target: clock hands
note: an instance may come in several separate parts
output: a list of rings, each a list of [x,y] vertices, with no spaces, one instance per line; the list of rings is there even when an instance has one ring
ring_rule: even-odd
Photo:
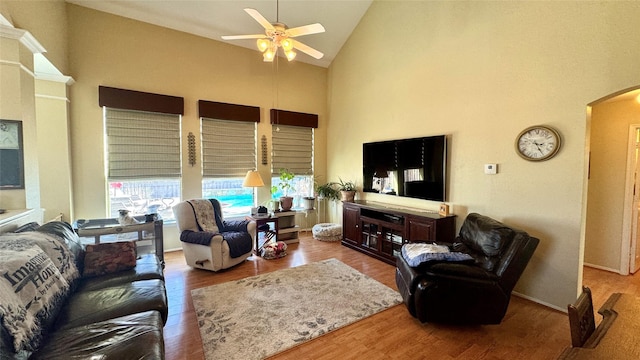
[[[544,144],[539,144],[535,141],[533,141],[533,144],[535,144],[539,152],[543,155],[544,155],[544,153],[540,147],[540,146]]]

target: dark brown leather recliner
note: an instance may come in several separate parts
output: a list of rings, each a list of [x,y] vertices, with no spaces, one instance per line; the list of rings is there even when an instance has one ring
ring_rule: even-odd
[[[467,216],[454,243],[448,245],[452,251],[464,252],[472,256],[474,260],[470,262],[427,262],[412,268],[402,256],[398,256],[396,274],[396,284],[410,313],[422,322],[432,322],[462,324],[499,324],[503,318],[509,303],[512,290],[525,268],[539,243],[539,239],[529,236],[526,232],[512,228],[488,217],[474,213]]]

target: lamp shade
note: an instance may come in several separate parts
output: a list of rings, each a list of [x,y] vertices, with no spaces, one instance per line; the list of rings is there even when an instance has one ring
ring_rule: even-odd
[[[261,177],[259,172],[255,170],[251,170],[249,171],[248,171],[244,179],[242,186],[245,187],[260,187],[264,186],[264,183]]]

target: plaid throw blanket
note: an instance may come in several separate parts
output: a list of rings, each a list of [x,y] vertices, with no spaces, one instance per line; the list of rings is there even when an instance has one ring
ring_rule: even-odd
[[[12,338],[12,342],[16,352],[22,350],[35,351],[42,339],[44,324],[56,315],[67,296],[73,284],[80,276],[74,262],[74,258],[62,240],[53,235],[35,232],[15,233],[0,234],[0,316],[2,320],[0,324]]]

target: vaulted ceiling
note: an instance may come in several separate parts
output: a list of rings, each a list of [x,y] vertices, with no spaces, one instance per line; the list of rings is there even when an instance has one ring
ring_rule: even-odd
[[[253,8],[259,11],[268,21],[284,23],[290,28],[316,23],[321,23],[326,29],[325,33],[303,36],[296,39],[326,54],[322,59],[317,60],[305,54],[299,54],[295,60],[323,67],[328,67],[371,4],[372,0],[256,0],[252,1],[240,0],[168,0],[160,1],[138,0],[104,0],[100,1],[90,0],[66,0],[67,2],[109,13],[209,38],[218,41],[223,41],[220,36],[225,35],[259,34],[264,32],[263,28],[242,9]],[[226,42],[258,51],[255,40],[235,40]]]

